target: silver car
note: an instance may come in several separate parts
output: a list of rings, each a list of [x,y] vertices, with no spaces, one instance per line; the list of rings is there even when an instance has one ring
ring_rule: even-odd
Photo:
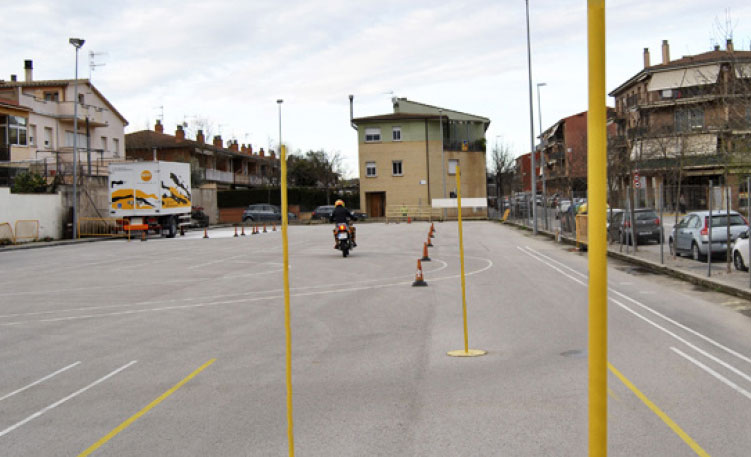
[[[689,213],[674,227],[668,239],[670,252],[677,254],[689,254],[696,260],[704,260],[709,252],[709,211],[698,211]],[[730,226],[730,243],[747,229],[747,222],[738,212],[730,211],[729,216],[725,210],[712,211],[712,239],[711,254],[722,254],[726,253],[728,241],[727,236],[727,227]]]

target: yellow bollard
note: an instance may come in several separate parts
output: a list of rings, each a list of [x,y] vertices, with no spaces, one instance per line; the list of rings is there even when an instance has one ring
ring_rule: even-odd
[[[461,202],[460,167],[456,166],[457,197],[458,215],[458,225],[460,256],[461,278],[463,320],[464,330],[464,350],[459,350],[449,351],[447,354],[454,357],[468,357],[481,356],[487,354],[487,351],[478,349],[469,349],[466,296],[465,273],[462,222],[461,211],[462,213]]]
[[[606,143],[605,34],[605,0],[588,0],[588,47],[589,103],[587,124],[588,158],[588,213],[591,220],[588,225],[589,299],[588,343],[589,365],[589,457],[606,457],[607,453],[607,264],[606,251],[607,247],[606,226],[607,164]]]
[[[287,178],[286,147],[281,144],[280,151],[281,175],[282,236],[284,284],[286,348],[286,376],[287,398],[287,409],[288,431],[289,453],[290,457],[294,457],[293,411],[293,403],[292,380],[291,373],[292,369],[291,360],[291,349],[290,296],[289,271],[288,242],[288,213],[287,190]]]

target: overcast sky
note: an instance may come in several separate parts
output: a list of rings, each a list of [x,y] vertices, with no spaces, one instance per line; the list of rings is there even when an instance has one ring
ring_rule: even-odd
[[[34,59],[34,79],[73,79],[75,53],[67,38],[76,36],[87,40],[80,54],[79,76],[89,77],[89,51],[100,53],[91,80],[130,122],[126,132],[151,128],[163,109],[166,131],[173,132],[178,122],[194,127],[199,117],[213,123],[213,134],[266,148],[278,142],[277,98],[282,98],[282,137],[292,149],[323,149],[342,153],[349,176],[357,175],[357,138],[349,123],[348,94],[355,94],[355,117],[391,113],[390,97],[396,96],[491,118],[487,143],[505,142],[517,156],[530,150],[529,104],[524,0],[409,1],[289,0],[283,2],[253,0],[88,2],[68,0],[34,0],[3,5],[3,58],[0,62],[0,79],[16,73],[23,79],[23,59]],[[642,49],[649,46],[653,64],[661,62],[661,40],[669,39],[672,59],[707,51],[724,36],[717,24],[724,24],[729,10],[736,49],[748,50],[751,39],[751,3],[742,1],[679,0],[607,0],[607,84],[608,92],[643,68]],[[530,0],[530,16],[533,81],[548,83],[541,90],[543,125],[545,129],[558,119],[587,109],[586,0]],[[539,128],[535,111],[535,135]]]

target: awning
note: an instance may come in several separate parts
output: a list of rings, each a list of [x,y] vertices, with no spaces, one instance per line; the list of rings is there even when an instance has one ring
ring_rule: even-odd
[[[717,81],[720,69],[720,64],[714,64],[654,73],[648,84],[648,91],[657,91],[667,89],[675,89],[679,88],[713,84]]]

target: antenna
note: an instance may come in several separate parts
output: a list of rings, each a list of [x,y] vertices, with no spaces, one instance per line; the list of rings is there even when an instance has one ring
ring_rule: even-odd
[[[156,107],[153,109],[158,109],[160,112],[159,116],[158,116],[162,124],[164,124],[164,107],[165,106],[161,105]]]
[[[94,52],[93,50],[89,52],[89,80],[91,81],[92,77],[92,73],[96,67],[105,66],[107,63],[96,63],[96,56],[102,56],[107,55],[107,52]]]

